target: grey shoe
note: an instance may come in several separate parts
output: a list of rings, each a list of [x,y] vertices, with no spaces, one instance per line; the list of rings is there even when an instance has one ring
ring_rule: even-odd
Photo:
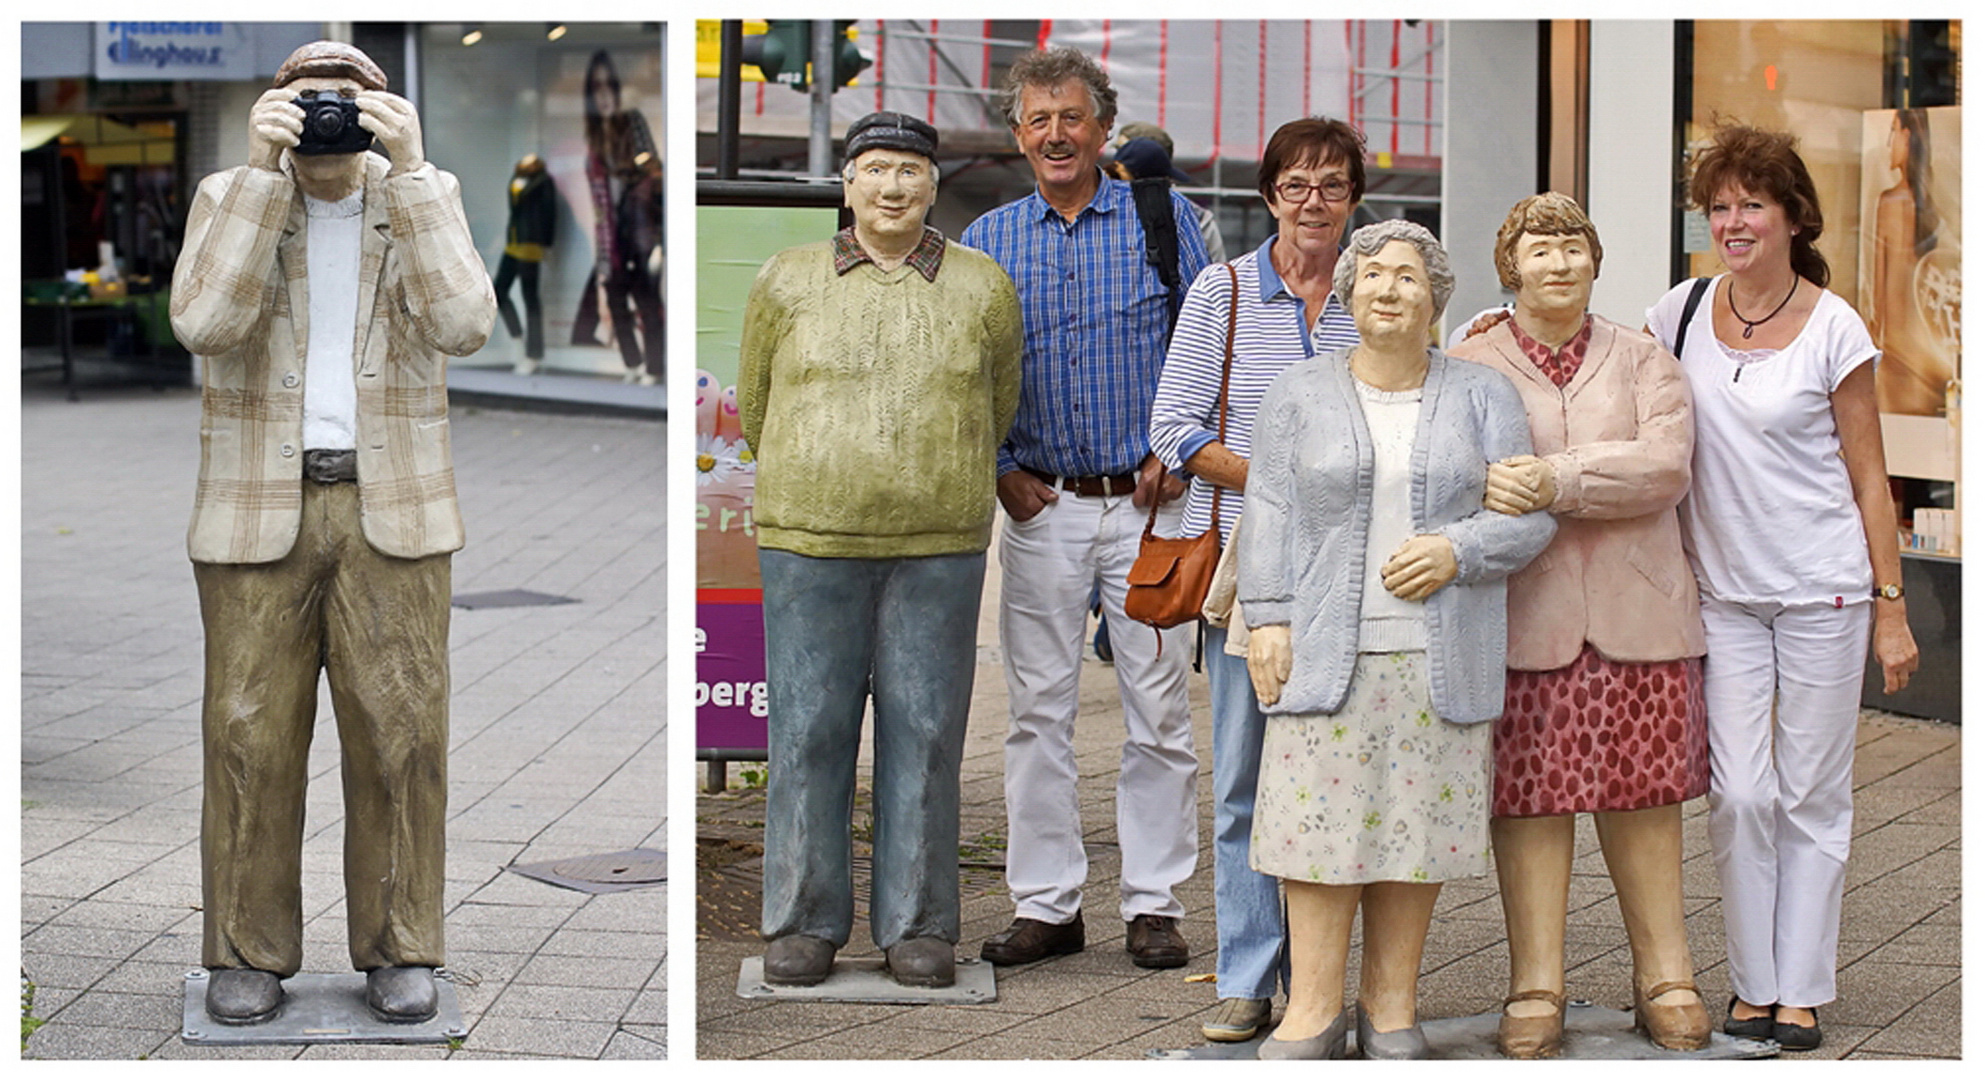
[[[942,988],[954,985],[956,961],[953,943],[936,937],[921,937],[903,940],[885,950],[888,969],[895,980],[902,985],[914,987]]]
[[[205,1007],[209,1016],[218,1022],[231,1025],[245,1025],[263,1022],[273,1017],[279,1009],[283,999],[280,977],[271,972],[248,968],[211,969],[205,999]]]
[[[1375,1031],[1361,1002],[1356,1010],[1359,1051],[1364,1058],[1375,1060],[1414,1060],[1431,1058],[1431,1051],[1421,1026],[1416,1020],[1410,1027],[1398,1031],[1380,1032]]]
[[[393,966],[374,969],[366,973],[365,1001],[368,1009],[376,1018],[389,1023],[420,1023],[434,1018],[438,1008],[438,994],[434,984],[434,968],[425,966]]]
[[[831,970],[836,947],[833,943],[815,937],[793,934],[775,939],[768,944],[763,963],[765,982],[777,986],[812,986],[824,981]]]
[[[1342,1010],[1335,1020],[1318,1035],[1305,1039],[1288,1041],[1275,1039],[1272,1035],[1258,1043],[1255,1057],[1259,1060],[1314,1060],[1341,1059],[1346,1057],[1346,1043],[1351,1009]]]
[[[1241,1042],[1252,1038],[1270,1020],[1272,1002],[1268,999],[1236,998],[1221,998],[1211,1017],[1202,1022],[1201,1030],[1204,1038],[1214,1042]]]

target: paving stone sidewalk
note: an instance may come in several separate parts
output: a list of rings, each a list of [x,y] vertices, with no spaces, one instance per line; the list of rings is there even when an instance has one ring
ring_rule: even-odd
[[[1113,669],[1091,658],[1083,666],[1076,744],[1081,808],[1090,860],[1086,952],[997,973],[997,1002],[950,1007],[748,1001],[735,995],[739,962],[764,948],[756,936],[764,789],[739,786],[740,765],[731,766],[731,790],[698,796],[697,1057],[702,1058],[1126,1059],[1204,1045],[1198,1026],[1215,1008],[1209,752],[1211,741],[1204,675],[1191,675],[1202,806],[1199,870],[1180,892],[1193,960],[1184,970],[1147,972],[1130,963],[1117,917],[1114,785],[1123,735]],[[1960,728],[1868,711],[1862,713],[1855,770],[1856,815],[1839,954],[1839,1002],[1823,1011],[1827,1042],[1818,1052],[1787,1058],[1957,1058],[1960,1046]],[[996,647],[997,560],[990,561],[962,783],[963,956],[975,956],[983,940],[1008,925],[1014,909],[1000,877],[1004,844],[1003,751],[1008,699]],[[1420,1007],[1428,1017],[1464,1016],[1496,1010],[1504,993],[1509,952],[1493,876],[1444,887],[1424,958]],[[1578,823],[1566,950],[1569,995],[1613,1008],[1630,1009],[1630,953],[1589,816]],[[1705,799],[1685,806],[1685,893],[1688,931],[1703,996],[1719,1024],[1729,989],[1716,877],[1707,846]],[[859,905],[854,936],[843,956],[877,956]],[[865,846],[858,835],[858,888],[865,888]],[[865,778],[856,817],[866,819]]]
[[[36,377],[24,381],[22,408],[22,966],[41,1027],[26,1041],[26,1058],[661,1058],[667,1053],[664,888],[591,895],[511,875],[504,866],[636,848],[666,849],[663,426],[660,422],[456,408],[451,413],[455,468],[469,544],[452,562],[456,595],[518,588],[578,599],[578,604],[454,611],[446,908],[447,952],[469,1034],[460,1047],[189,1047],[179,1041],[182,974],[200,964],[201,626],[184,539],[198,465],[198,391],[85,387],[79,404]],[[326,691],[312,748],[304,851],[305,971],[345,972],[338,740]]]

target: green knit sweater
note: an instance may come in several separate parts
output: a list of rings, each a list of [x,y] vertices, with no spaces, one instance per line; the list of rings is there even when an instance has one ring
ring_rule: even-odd
[[[816,557],[894,558],[984,551],[989,546],[995,494],[996,452],[1017,412],[1022,334],[1017,295],[1004,270],[982,252],[949,242],[934,281],[907,263],[887,272],[866,261],[837,277],[829,242],[783,250],[760,269],[746,306],[738,388],[742,428],[758,463],[753,515],[760,546]]]

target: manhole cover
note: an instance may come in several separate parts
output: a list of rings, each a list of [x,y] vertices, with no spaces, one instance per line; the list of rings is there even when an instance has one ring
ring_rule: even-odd
[[[548,606],[580,602],[575,598],[559,596],[518,589],[455,595],[452,600],[453,606],[467,610],[513,607]]]
[[[598,883],[651,884],[666,880],[667,872],[666,859],[659,853],[633,851],[614,855],[587,855],[554,863],[551,868],[558,875],[573,879]]]
[[[506,868],[512,872],[554,885],[588,893],[602,893],[654,886],[666,880],[666,853],[649,849],[632,849],[613,853],[581,856],[530,864],[516,864]]]

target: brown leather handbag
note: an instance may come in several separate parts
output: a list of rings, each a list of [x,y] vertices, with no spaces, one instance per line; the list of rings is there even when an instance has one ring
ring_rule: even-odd
[[[1137,557],[1129,573],[1125,609],[1130,618],[1162,630],[1199,619],[1220,555],[1220,504],[1222,489],[1214,484],[1211,526],[1196,537],[1164,538],[1153,535],[1159,501],[1154,496]],[[1227,417],[1229,383],[1233,357],[1239,293],[1237,273],[1230,262],[1227,267],[1232,285],[1219,399],[1218,439],[1224,444]]]

